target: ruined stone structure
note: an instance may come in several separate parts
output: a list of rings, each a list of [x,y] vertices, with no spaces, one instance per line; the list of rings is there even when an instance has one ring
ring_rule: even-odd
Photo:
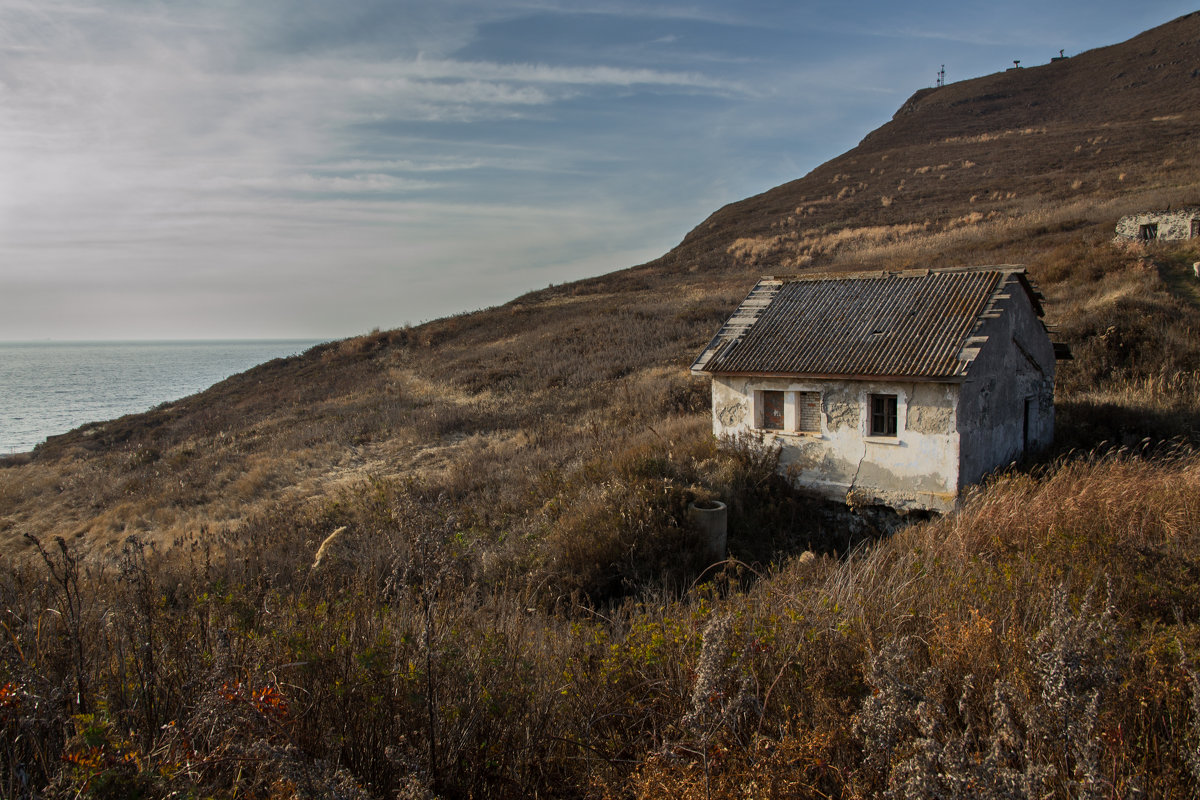
[[[1054,423],[1053,392],[1056,356],[1067,355],[1053,344],[1041,319],[1040,296],[1019,266],[982,268],[817,274],[761,280],[692,365],[693,373],[712,375],[713,432],[719,436],[753,432],[782,447],[781,468],[800,488],[853,505],[881,505],[900,510],[952,510],[963,488],[987,474],[1051,443]]]
[[[1160,211],[1122,217],[1116,227],[1117,237],[1145,241],[1172,241],[1200,237],[1200,208],[1187,208],[1174,211]]]

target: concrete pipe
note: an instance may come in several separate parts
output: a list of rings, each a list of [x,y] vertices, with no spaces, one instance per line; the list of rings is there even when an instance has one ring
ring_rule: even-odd
[[[714,560],[724,560],[726,556],[728,511],[725,503],[713,500],[690,503],[688,507],[688,516],[701,535],[701,544],[709,553]]]

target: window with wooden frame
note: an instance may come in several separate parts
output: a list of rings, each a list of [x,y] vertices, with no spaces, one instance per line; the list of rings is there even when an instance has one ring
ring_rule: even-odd
[[[765,390],[761,393],[762,409],[762,417],[761,428],[768,430],[785,430],[785,391]]]
[[[898,398],[893,394],[871,394],[869,398],[869,409],[868,432],[870,436],[883,437],[897,437],[897,420]]]

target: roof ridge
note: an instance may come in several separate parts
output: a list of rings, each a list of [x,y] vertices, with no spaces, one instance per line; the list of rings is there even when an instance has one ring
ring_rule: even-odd
[[[974,272],[1000,272],[1008,274],[1017,273],[1027,274],[1026,266],[1019,264],[988,265],[943,267],[916,267],[901,269],[889,269],[809,272],[786,275],[765,275],[760,280],[770,280],[785,283],[821,280],[843,280],[876,279],[890,277],[925,277],[932,274],[952,274]]]

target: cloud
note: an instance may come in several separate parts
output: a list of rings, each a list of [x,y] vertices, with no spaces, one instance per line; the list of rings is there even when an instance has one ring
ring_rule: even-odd
[[[329,163],[323,167],[330,170],[349,171],[413,172],[417,173],[430,172],[451,172],[480,169],[490,163],[480,158],[439,158],[426,161],[407,159],[394,159],[380,160],[358,159]]]
[[[376,172],[346,176],[322,176],[304,173],[272,177],[256,177],[240,178],[222,177],[202,182],[201,188],[210,190],[241,189],[282,193],[297,192],[307,194],[391,194],[422,191],[438,187],[436,182],[398,178],[392,175]]]
[[[65,2],[36,5],[11,1],[0,4],[1,48],[14,57],[0,73],[8,113],[0,124],[0,165],[9,165],[6,196],[0,196],[0,229],[47,230],[60,225],[85,230],[127,224],[150,209],[166,206],[176,211],[200,210],[200,195],[217,191],[377,194],[437,190],[443,183],[402,178],[396,173],[477,170],[485,166],[546,172],[546,158],[448,158],[434,152],[427,161],[411,158],[371,158],[377,144],[363,127],[383,122],[468,124],[522,118],[532,111],[578,100],[590,92],[641,87],[684,92],[743,93],[743,85],[697,72],[599,65],[588,66],[498,62],[423,56],[387,58],[341,48],[310,47],[299,53],[254,50],[252,44],[268,26],[261,10],[245,24],[208,6],[168,7],[153,15],[119,3],[102,14],[96,6]],[[298,28],[310,29],[328,14],[301,4]],[[437,50],[447,49],[445,36],[420,42]],[[441,32],[450,28],[443,19],[430,24]],[[339,151],[349,156],[337,167]]]
[[[443,80],[448,78],[563,85],[629,87],[639,85],[711,90],[726,92],[746,92],[747,88],[735,82],[691,72],[681,72],[615,67],[605,65],[581,67],[534,64],[503,64],[446,60],[433,61],[428,59],[419,58],[400,68],[411,75],[430,80]]]
[[[0,0],[0,339],[40,337],[70,328],[73,336],[166,335],[187,325],[187,335],[347,335],[369,328],[500,302],[522,291],[646,260],[668,249],[712,209],[802,174],[883,122],[914,89],[931,83],[941,60],[954,75],[968,69],[929,51],[940,40],[969,53],[972,41],[1008,41],[1022,34],[1001,17],[1034,16],[1030,2],[997,13],[996,24],[978,25],[979,13],[950,4],[922,11],[870,2],[740,3],[604,0],[586,6],[555,0],[258,0],[252,3],[121,0]]]
[[[487,22],[546,7],[459,5],[465,20],[425,3],[402,32],[379,15],[386,4],[359,1],[338,12],[325,3],[259,3],[239,9],[203,3],[158,6],[149,14],[133,3],[0,2],[0,98],[6,109],[0,125],[0,339],[45,335],[77,337],[339,335],[501,302],[523,291],[647,260],[673,245],[714,201],[700,192],[669,204],[656,200],[685,183],[671,174],[670,159],[705,157],[699,140],[691,153],[655,130],[657,125],[690,126],[672,112],[672,97],[752,102],[761,89],[743,80],[688,65],[633,64],[596,55],[594,64],[457,55]]]

